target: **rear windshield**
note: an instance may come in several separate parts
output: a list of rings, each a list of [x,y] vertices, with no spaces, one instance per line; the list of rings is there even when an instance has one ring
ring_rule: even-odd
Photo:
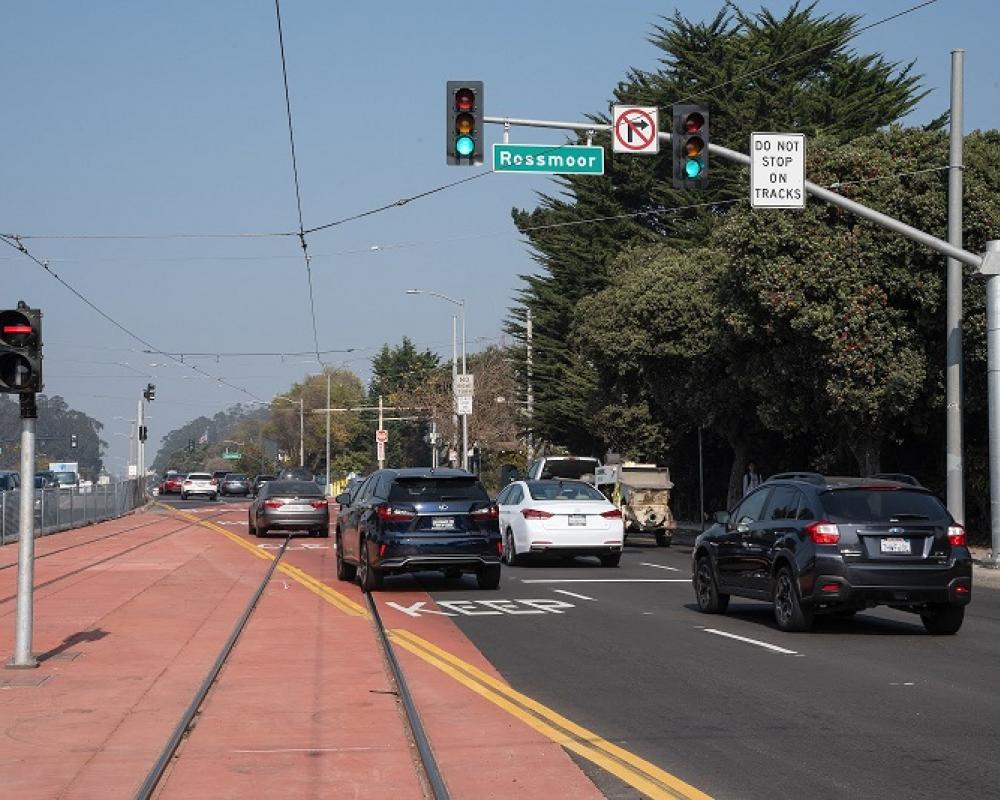
[[[269,496],[283,495],[308,496],[322,497],[323,495],[318,486],[312,482],[285,480],[277,481],[268,481],[267,492]]]
[[[271,481],[275,480],[275,476],[271,475],[258,475],[254,480],[263,482],[267,481]]]
[[[56,478],[60,484],[66,484],[75,483],[77,480],[77,474],[73,472],[60,472],[56,474]]]
[[[527,485],[532,499],[539,500],[565,500],[570,501],[607,500],[601,492],[585,483],[572,481],[528,481]]]
[[[559,459],[557,460],[546,460],[542,467],[541,478],[557,478],[578,479],[585,475],[594,475],[598,466],[598,461],[594,459]]]
[[[212,477],[212,475],[208,473],[191,473],[186,477],[190,480],[210,480]]]
[[[397,478],[390,487],[389,500],[417,502],[428,500],[461,500],[488,501],[489,498],[485,490],[475,477],[441,478]]]
[[[937,498],[927,493],[903,489],[893,490],[883,490],[859,488],[826,491],[820,497],[827,518],[833,522],[855,523],[872,522],[886,522],[912,520],[938,520],[948,519],[947,510]]]
[[[247,479],[246,475],[238,473],[229,473],[225,476],[227,480],[238,481],[243,481]]]

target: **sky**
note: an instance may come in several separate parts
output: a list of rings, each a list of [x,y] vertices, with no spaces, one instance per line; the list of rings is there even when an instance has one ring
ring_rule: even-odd
[[[0,232],[53,237],[24,239],[31,252],[122,326],[167,353],[303,353],[314,348],[305,266],[297,237],[261,235],[219,238],[205,234],[267,234],[295,231],[298,223],[274,4],[271,0],[34,2],[6,4],[0,40],[0,72],[5,78],[0,144]],[[486,115],[573,121],[607,109],[613,88],[632,68],[655,70],[659,53],[647,40],[653,24],[676,10],[692,20],[713,17],[722,2],[635,0],[506,0],[502,3],[385,0],[378,4],[283,0],[281,11],[304,223],[306,229],[372,209],[470,175],[475,170],[445,165],[443,133],[445,80],[484,80]],[[327,363],[352,369],[367,380],[373,353],[408,336],[418,345],[450,357],[452,305],[431,296],[407,295],[406,288],[425,288],[465,300],[469,351],[502,341],[503,321],[524,273],[536,271],[529,250],[511,223],[511,208],[532,208],[553,183],[543,176],[496,174],[309,236],[318,342]],[[148,409],[148,462],[165,433],[202,414],[209,416],[237,402],[265,401],[319,368],[314,357],[185,356],[185,362],[246,391],[236,390],[156,354],[107,321],[38,266],[12,249],[0,250],[0,307],[13,307],[21,299],[44,310],[45,389],[104,423],[110,470],[122,473],[137,400],[148,381],[157,385],[157,398]],[[1000,7],[994,0],[940,0],[858,36],[854,48],[903,63],[913,60],[930,93],[905,121],[920,125],[948,110],[950,50],[966,49],[965,130],[999,127],[1000,73],[993,62]],[[914,5],[918,0],[818,0],[821,13],[861,13],[864,25]],[[511,131],[513,143],[561,143],[564,133],[524,128]],[[785,11],[786,2],[737,3],[745,10]],[[500,127],[490,126],[486,144],[500,140]]]

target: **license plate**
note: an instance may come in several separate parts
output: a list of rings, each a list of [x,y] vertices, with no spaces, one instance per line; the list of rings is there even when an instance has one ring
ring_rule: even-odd
[[[586,515],[568,515],[568,524],[571,526],[586,526]]]
[[[293,512],[305,512],[312,511],[312,507],[308,505],[290,504],[282,506],[282,509]]]
[[[439,530],[452,529],[455,527],[454,518],[450,517],[432,517],[432,530]]]
[[[882,538],[880,544],[881,553],[906,554],[911,554],[910,540],[902,538]]]

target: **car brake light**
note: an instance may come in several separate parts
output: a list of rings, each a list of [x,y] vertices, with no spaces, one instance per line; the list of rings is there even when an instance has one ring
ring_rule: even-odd
[[[498,507],[495,505],[491,505],[485,508],[476,509],[470,512],[470,515],[477,520],[491,520],[498,519]]]
[[[314,501],[310,504],[314,508],[319,509],[327,506],[327,502],[324,498],[324,500],[320,500]]]
[[[502,556],[503,552],[503,543],[501,540],[497,540],[495,544],[496,544],[497,553]]]
[[[835,544],[839,541],[840,535],[839,529],[837,525],[828,521],[821,520],[806,526],[804,530],[810,537],[812,541],[817,544]]]
[[[384,556],[387,549],[387,544],[383,543],[379,545],[379,552],[378,554],[380,558]]]
[[[836,583],[827,583],[821,586],[821,591],[824,593],[835,593],[839,592],[840,586]]]
[[[948,542],[950,546],[966,546],[966,533],[964,528],[960,525],[952,525],[948,527],[947,534]]]
[[[266,508],[279,508],[284,505],[284,500],[266,500],[262,505]]]
[[[416,516],[414,512],[406,509],[392,507],[388,504],[376,505],[376,516],[382,521],[391,522],[412,521]]]
[[[528,508],[530,509],[523,509],[521,513],[525,519],[547,519],[553,517],[552,513],[542,510]]]
[[[960,584],[955,586],[955,594],[969,594],[970,590],[968,586],[962,585]]]
[[[621,510],[616,508],[602,513],[601,516],[606,519],[622,519],[622,514]]]

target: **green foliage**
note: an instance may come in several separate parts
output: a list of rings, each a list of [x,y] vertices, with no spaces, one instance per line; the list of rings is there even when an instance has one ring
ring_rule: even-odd
[[[429,416],[422,410],[411,408],[410,398],[425,384],[438,365],[439,357],[428,350],[418,351],[408,337],[404,337],[401,344],[391,348],[387,343],[372,361],[372,377],[369,389],[369,405],[376,406],[381,395],[385,407],[407,407],[402,410],[384,412],[387,417]],[[394,466],[411,466],[429,463],[429,450],[422,438],[429,427],[424,419],[416,420],[386,421],[385,428],[389,433],[389,441],[386,447],[387,464]],[[369,425],[362,435],[365,440],[356,442],[374,457],[374,425]],[[375,422],[370,414],[366,417]]]
[[[161,475],[168,469],[175,469],[182,472],[205,469],[208,460],[219,456],[226,445],[223,440],[228,439],[241,441],[242,437],[237,435],[239,426],[251,421],[259,424],[266,418],[266,409],[237,404],[210,417],[200,416],[180,427],[169,432],[161,438],[161,444],[151,467],[156,474]],[[195,452],[188,452],[189,441],[195,441]],[[207,431],[208,445],[198,442]]]
[[[104,427],[102,423],[82,412],[72,409],[61,396],[38,395],[36,401],[38,416],[36,427],[36,466],[46,470],[49,462],[78,462],[84,479],[95,480],[103,468],[102,451],[107,445],[100,435]],[[20,438],[21,426],[19,399],[15,396],[2,395],[0,399],[0,468],[15,470],[20,469]],[[77,438],[77,448],[71,447],[71,438],[75,434]]]

